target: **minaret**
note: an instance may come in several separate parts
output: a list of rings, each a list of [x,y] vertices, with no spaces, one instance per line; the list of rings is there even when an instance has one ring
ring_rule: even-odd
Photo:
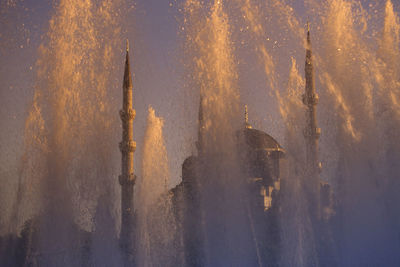
[[[318,142],[320,135],[320,128],[317,127],[316,108],[319,98],[317,94],[316,95],[312,55],[309,24],[307,22],[307,39],[306,50],[305,73],[306,82],[305,89],[305,93],[303,96],[303,102],[306,107],[306,126],[304,133],[306,144],[306,164],[308,180],[306,181],[309,186],[312,196],[313,194],[312,201],[314,202],[312,205],[314,211],[316,211],[315,215],[319,218],[320,210],[319,212],[320,206],[319,202],[320,194],[320,163],[318,157]]]
[[[120,243],[124,255],[125,265],[131,265],[133,261],[134,243],[134,216],[133,193],[136,177],[134,173],[134,152],[136,148],[136,144],[133,140],[133,122],[136,113],[132,106],[132,80],[130,71],[129,56],[129,44],[127,40],[125,68],[123,83],[123,106],[120,111],[120,115],[122,122],[122,141],[119,145],[122,156],[122,173],[119,177],[119,182],[121,186],[121,222]]]

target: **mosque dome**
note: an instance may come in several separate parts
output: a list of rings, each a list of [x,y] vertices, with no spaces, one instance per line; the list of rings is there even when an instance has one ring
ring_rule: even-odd
[[[244,133],[246,144],[252,149],[256,150],[277,151],[284,153],[285,151],[275,139],[266,133],[262,131],[256,129],[250,128],[245,128]]]

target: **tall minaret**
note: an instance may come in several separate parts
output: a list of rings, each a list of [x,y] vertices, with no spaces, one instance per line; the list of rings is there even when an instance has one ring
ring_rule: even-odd
[[[320,128],[317,127],[316,108],[319,98],[316,93],[313,66],[309,24],[307,22],[307,39],[306,50],[305,73],[306,82],[305,89],[305,93],[303,96],[303,102],[306,106],[307,109],[306,114],[306,126],[304,133],[307,148],[306,149],[306,159],[307,175],[310,179],[306,181],[313,196],[311,201],[315,202],[311,205],[319,218],[320,210],[319,212],[320,206],[319,202],[320,194],[320,163],[318,157],[318,142],[320,135]]]
[[[132,106],[132,80],[130,71],[129,56],[129,44],[127,40],[125,68],[123,83],[123,106],[120,111],[120,115],[122,122],[122,141],[119,145],[122,156],[122,173],[119,177],[119,182],[121,186],[121,222],[120,243],[125,259],[125,265],[131,265],[133,261],[134,243],[134,216],[133,193],[136,177],[134,173],[134,152],[136,148],[136,144],[133,140],[133,122],[136,113]]]

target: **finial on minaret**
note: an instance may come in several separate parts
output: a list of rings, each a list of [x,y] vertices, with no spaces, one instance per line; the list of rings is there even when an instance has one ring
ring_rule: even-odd
[[[245,127],[249,129],[250,129],[252,128],[248,121],[248,107],[246,103],[245,108]]]
[[[310,24],[308,20],[307,21],[307,43],[309,47],[311,42],[310,35]]]
[[[126,43],[126,52],[125,67],[123,85],[124,88],[128,88],[132,89],[132,79],[130,71],[129,54],[129,42],[127,38]]]

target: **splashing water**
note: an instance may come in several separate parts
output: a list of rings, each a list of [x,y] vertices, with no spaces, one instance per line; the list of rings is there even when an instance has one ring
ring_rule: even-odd
[[[337,159],[336,171],[332,172],[330,180],[335,182],[337,187],[338,215],[337,228],[335,233],[338,237],[339,263],[343,265],[378,264],[386,263],[392,265],[400,260],[394,251],[400,247],[394,235],[393,225],[387,225],[392,219],[384,197],[386,189],[384,185],[389,180],[394,181],[395,177],[384,173],[388,162],[395,160],[396,156],[391,154],[384,163],[381,157],[387,153],[382,149],[385,132],[385,127],[376,127],[381,119],[379,110],[381,106],[379,91],[386,87],[379,85],[372,74],[381,71],[377,67],[377,52],[363,36],[368,29],[368,21],[365,10],[360,6],[350,2],[342,1],[330,1],[326,7],[327,14],[323,16],[322,43],[323,49],[320,60],[322,86],[326,88],[328,95],[324,94],[326,101],[333,101],[335,109],[336,123],[325,126],[325,131],[329,131],[336,126],[337,130],[335,136]],[[387,0],[383,38],[387,35],[388,21],[394,14],[389,11],[392,2]],[[399,43],[391,47],[398,51]],[[396,74],[399,69],[392,69]],[[387,69],[383,73],[392,72]],[[398,143],[392,139],[392,144]]]
[[[163,137],[163,119],[156,116],[153,108],[149,107],[148,112],[147,123],[143,145],[142,174],[139,179],[138,190],[138,206],[137,210],[138,222],[137,232],[139,236],[137,241],[138,247],[138,257],[137,262],[138,266],[173,266],[175,254],[174,245],[175,231],[171,203],[171,199],[168,192],[169,178],[169,173],[167,153]]]
[[[289,79],[287,90],[283,96],[277,93],[281,115],[285,123],[286,129],[286,134],[285,138],[286,146],[289,156],[288,162],[286,167],[289,174],[287,178],[286,192],[282,202],[281,228],[282,236],[282,243],[281,262],[283,266],[312,266],[317,264],[317,254],[314,234],[307,205],[305,193],[303,188],[307,182],[307,176],[305,175],[306,157],[304,149],[305,145],[303,132],[306,127],[305,122],[305,107],[301,100],[305,86],[305,82],[299,73],[296,60],[292,58],[292,66],[290,70]]]
[[[40,49],[40,54],[37,64],[37,79],[35,96],[30,113],[26,121],[25,140],[25,152],[22,163],[18,195],[12,226],[19,226],[21,221],[34,217],[36,251],[40,256],[36,260],[47,266],[72,266],[80,261],[79,252],[86,243],[78,239],[79,232],[90,230],[93,226],[91,222],[95,211],[98,194],[106,195],[101,204],[107,204],[109,214],[113,214],[115,198],[114,187],[114,162],[109,159],[110,155],[116,155],[111,128],[117,127],[117,121],[112,114],[118,114],[109,98],[106,88],[111,88],[111,66],[120,32],[118,19],[113,16],[121,3],[61,0],[55,7],[55,12],[50,22],[49,30]],[[100,229],[101,223],[96,224],[96,235],[102,235],[109,231],[108,236],[116,236],[116,222],[107,229]]]
[[[235,67],[228,15],[224,11],[225,4],[221,1],[216,1],[210,6],[203,6],[202,2],[192,1],[187,1],[185,14],[189,17],[187,21],[188,37],[194,56],[194,76],[200,92],[201,117],[199,121],[198,158],[200,162],[197,169],[198,184],[201,189],[199,205],[204,246],[204,260],[193,264],[204,264],[208,266],[218,266],[226,264],[233,264],[246,266],[253,265],[256,259],[253,240],[247,224],[247,216],[244,198],[246,194],[239,156],[237,144],[239,129],[244,126],[241,119],[240,105],[237,84],[237,71]],[[209,8],[206,17],[200,15]]]
[[[215,1],[186,0],[183,4],[183,24],[186,41],[184,54],[190,59],[186,67],[191,74],[193,90],[199,93],[203,118],[199,122],[198,150],[196,172],[202,192],[199,205],[199,223],[204,257],[198,263],[204,266],[264,266],[268,264],[259,255],[257,238],[251,230],[246,198],[250,193],[244,188],[245,174],[240,167],[241,155],[237,143],[244,142],[238,132],[243,126],[240,98],[247,95],[250,106],[261,95],[268,95],[268,105],[253,108],[260,118],[268,118],[255,123],[279,136],[288,155],[285,167],[286,191],[282,192],[277,262],[283,266],[398,266],[400,262],[399,165],[400,151],[400,20],[396,10],[398,3],[390,0],[370,5],[354,0],[303,1],[270,0],[258,2],[253,0]],[[114,89],[113,77],[121,77],[114,67],[121,38],[121,11],[126,5],[125,1],[59,0],[49,24],[49,29],[39,50],[35,91],[30,110],[25,122],[24,151],[18,170],[19,184],[8,227],[8,232],[21,232],[31,248],[29,263],[35,262],[43,266],[74,266],[93,264],[97,266],[121,266],[118,245],[119,202],[117,178],[120,155],[117,146],[120,136],[112,131],[121,125],[117,117],[119,104],[110,97],[110,89]],[[169,189],[168,157],[163,135],[163,120],[149,108],[141,162],[141,172],[136,189],[137,219],[136,261],[140,266],[191,265],[187,258],[181,259],[178,243],[180,229],[173,218],[173,201]],[[305,187],[309,181],[305,169],[305,145],[303,133],[305,126],[305,108],[301,100],[305,84],[296,62],[304,61],[306,15],[310,18],[317,92],[320,96],[318,111],[318,124],[322,129],[319,157],[323,160],[321,178],[330,184],[334,194],[335,206],[329,221],[331,259],[324,259],[318,233],[313,227]],[[252,96],[253,77],[259,75],[263,90]],[[256,59],[255,63],[242,55],[244,48]],[[6,1],[13,7],[19,1]],[[248,73],[260,69],[254,76]]]
[[[394,193],[398,188],[398,180],[395,174],[397,168],[392,163],[398,156],[395,147],[398,142],[395,136],[398,128],[397,109],[398,99],[397,94],[398,84],[399,22],[391,1],[387,1],[385,8],[384,27],[381,35],[374,40],[378,47],[372,45],[371,38],[366,39],[365,34],[369,32],[369,25],[374,23],[360,3],[354,1],[333,0],[323,4],[311,2],[306,4],[315,9],[319,15],[315,20],[320,26],[316,31],[317,43],[315,48],[317,64],[318,85],[321,96],[320,121],[323,131],[321,153],[327,165],[322,177],[333,185],[337,201],[337,215],[333,225],[338,265],[348,265],[373,263],[377,265],[385,262],[392,265],[400,260],[395,252],[399,246],[395,225],[399,224],[397,206],[388,204],[397,202]],[[298,46],[302,47],[300,24],[290,6],[282,1],[268,1],[266,7],[252,7],[250,1],[239,1],[245,22],[254,36],[255,47],[267,78],[267,88],[275,94],[279,110],[287,129],[286,142],[288,151],[295,160],[290,162],[288,182],[293,186],[295,202],[304,206],[308,204],[302,200],[304,193],[297,183],[306,184],[308,179],[294,166],[300,165],[304,146],[301,127],[298,123],[303,120],[299,114],[303,113],[300,101],[280,91],[282,79],[277,70],[282,60],[274,47],[268,48],[269,39],[261,21],[264,14],[282,14],[286,20],[273,20],[270,28],[283,28],[294,36]],[[298,233],[286,235],[289,239],[283,242],[282,255],[294,255],[292,260],[283,260],[283,264],[301,266],[318,265],[318,248],[312,237],[313,233],[307,214],[307,208],[290,209],[298,219],[291,226],[282,221],[282,228],[287,227],[283,232]],[[292,84],[294,72],[293,68],[289,75]],[[382,244],[378,249],[377,243]]]
[[[396,254],[399,244],[395,228],[398,223],[398,211],[394,211],[396,205],[390,205],[396,198],[388,184],[398,190],[398,180],[394,173],[397,168],[392,163],[399,155],[392,149],[398,142],[394,136],[398,132],[397,105],[398,74],[399,22],[391,1],[386,1],[383,30],[373,39],[367,36],[376,22],[358,1],[331,0],[321,4],[314,1],[306,2],[305,6],[317,12],[318,16],[313,15],[314,25],[321,25],[313,28],[312,34],[317,40],[314,52],[317,62],[318,90],[321,95],[321,103],[318,107],[320,125],[323,131],[320,151],[327,166],[323,170],[322,177],[334,186],[337,203],[337,215],[333,225],[339,265],[388,264],[392,266],[399,262],[399,258]],[[270,49],[267,57],[265,53],[269,38],[262,38],[260,42],[255,41],[263,65],[268,79],[267,87],[275,93],[281,116],[286,125],[286,146],[291,158],[302,159],[302,143],[301,128],[298,123],[303,119],[295,116],[302,112],[289,95],[283,94],[279,89],[283,85],[276,70],[282,59],[282,54]],[[307,228],[307,216],[303,209],[296,209],[302,220],[289,225],[283,219],[283,241],[282,254],[295,257],[291,262],[288,257],[283,256],[285,265],[307,266],[311,264],[303,260],[318,253],[311,248],[316,245],[307,231],[295,229]],[[281,14],[282,10],[286,10],[288,20],[275,19],[269,27],[283,29],[297,37],[298,23],[292,8],[283,1],[268,1],[267,11],[250,8],[249,1],[243,1],[243,12],[253,34],[260,40],[265,31],[259,21],[263,14]],[[289,181],[294,187],[297,179],[307,184],[307,177],[297,176],[296,162],[289,160]],[[301,203],[302,196],[295,193],[296,204]],[[285,245],[285,232],[292,233],[290,238]],[[289,76],[291,83],[293,78],[293,68]],[[297,247],[299,252],[292,251]]]

